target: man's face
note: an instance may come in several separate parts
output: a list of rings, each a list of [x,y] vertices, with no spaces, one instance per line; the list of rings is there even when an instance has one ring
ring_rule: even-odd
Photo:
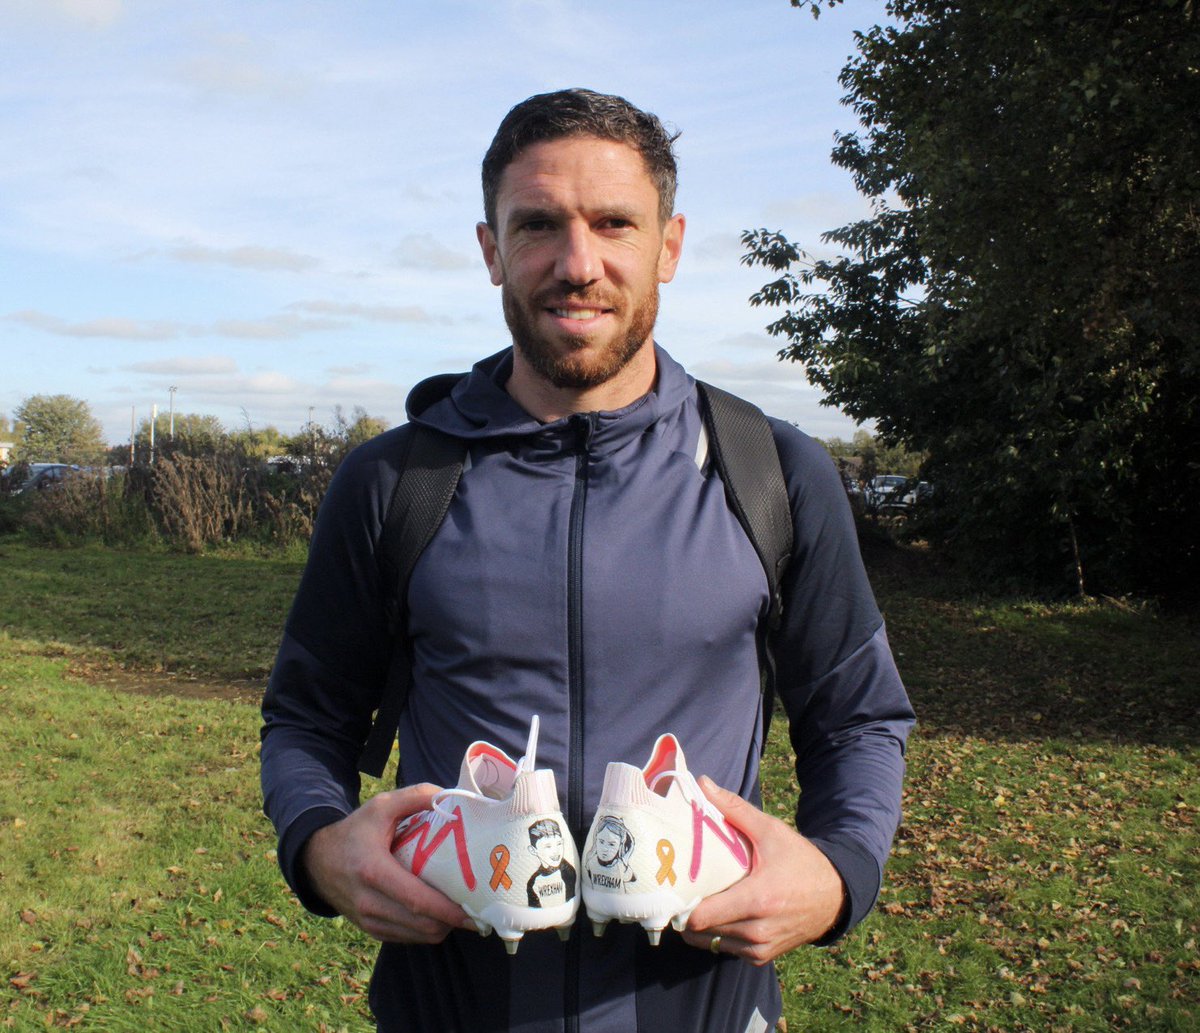
[[[658,193],[638,152],[626,144],[589,136],[575,136],[535,144],[522,151],[504,171],[497,194],[495,231],[481,223],[477,231],[493,284],[502,287],[504,314],[520,356],[535,372],[556,387],[581,390],[608,382],[644,347],[650,346],[658,307],[658,285],[672,280],[682,247],[683,217],[660,221]]]

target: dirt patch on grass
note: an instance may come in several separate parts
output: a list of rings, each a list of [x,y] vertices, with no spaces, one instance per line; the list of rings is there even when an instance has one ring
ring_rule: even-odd
[[[70,675],[92,684],[119,691],[154,697],[173,696],[191,699],[218,700],[257,705],[261,702],[265,684],[257,679],[235,680],[215,680],[195,677],[182,673],[138,670],[92,661],[74,660],[68,668]]]

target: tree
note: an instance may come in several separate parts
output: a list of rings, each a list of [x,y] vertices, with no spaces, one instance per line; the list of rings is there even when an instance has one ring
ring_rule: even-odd
[[[850,442],[840,438],[818,439],[842,471],[852,468],[857,480],[868,481],[878,474],[891,473],[913,478],[918,477],[924,456],[909,452],[901,446],[889,444],[866,430],[858,429]],[[854,459],[853,464],[846,464],[845,460]]]
[[[249,459],[264,460],[288,452],[289,440],[274,425],[267,425],[262,428],[254,428],[247,419],[245,427],[229,433],[229,440],[233,448]]]
[[[15,411],[15,420],[24,425],[21,436],[14,449],[13,459],[17,462],[57,462],[88,465],[101,461],[105,451],[100,423],[94,417],[85,401],[59,394],[55,395],[34,395],[25,399]]]
[[[809,379],[855,419],[873,419],[883,437],[929,455],[923,475],[937,484],[930,538],[983,568],[1084,590],[1169,592],[1196,585],[1200,552],[1192,527],[1200,501],[1200,169],[1200,31],[1191,0],[1117,0],[1101,5],[1074,0],[895,0],[887,5],[892,24],[857,35],[858,55],[840,75],[863,131],[839,136],[832,156],[873,204],[872,217],[824,234],[847,255],[814,261],[780,232],[747,231],[745,261],[780,273],[750,300],[788,308],[769,330],[787,340],[780,357],[807,363]]]
[[[351,449],[388,429],[382,419],[370,416],[362,406],[355,406],[348,420],[341,405],[336,405],[333,410],[333,426],[328,428],[309,421],[297,434],[286,440],[286,452],[309,463],[335,468]]]
[[[219,419],[213,415],[189,413],[185,414],[176,413],[174,417],[174,436],[171,432],[171,418],[169,414],[159,413],[154,424],[154,450],[159,453],[179,453],[194,456],[213,455],[229,449],[229,437]],[[136,453],[140,460],[149,458],[150,436],[150,419],[142,419],[135,436]]]

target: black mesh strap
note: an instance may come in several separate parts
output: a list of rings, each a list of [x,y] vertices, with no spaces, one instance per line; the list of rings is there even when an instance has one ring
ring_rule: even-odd
[[[770,424],[760,409],[747,401],[699,381],[697,386],[708,433],[710,454],[725,487],[729,502],[755,548],[767,577],[770,593],[768,628],[774,630],[779,624],[783,611],[782,580],[793,547],[793,525],[786,485]]]
[[[387,510],[379,547],[383,587],[388,596],[387,607],[388,628],[393,648],[388,674],[373,725],[358,761],[359,770],[378,778],[386,766],[411,685],[411,661],[405,629],[405,601],[410,578],[416,562],[445,517],[462,472],[466,445],[460,440],[418,424],[409,424],[400,465],[401,473]]]

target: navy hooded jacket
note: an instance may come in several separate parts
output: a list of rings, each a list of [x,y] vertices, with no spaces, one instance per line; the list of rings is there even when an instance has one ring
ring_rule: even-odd
[[[757,803],[763,727],[756,627],[766,610],[767,584],[760,562],[703,455],[702,419],[693,379],[659,347],[656,386],[626,409],[538,423],[504,391],[512,360],[509,350],[478,363],[447,395],[408,417],[466,440],[470,456],[446,519],[416,565],[407,596],[414,685],[399,728],[401,782],[454,785],[465,747],[481,738],[518,757],[533,713],[542,719],[537,765],[554,769],[567,822],[582,845],[610,760],[643,765],[658,734],[674,732],[691,769]],[[860,558],[851,514],[838,476],[822,447],[790,425],[772,420],[794,517],[795,548],[785,582],[783,624],[775,639],[778,696],[786,713],[801,791],[796,826],[829,857],[847,885],[848,905],[829,943],[861,920],[874,904],[899,814],[904,742],[913,719]],[[372,982],[370,1002],[382,1030],[620,1033],[663,1029],[742,1032],[772,1027],[782,1008],[774,968],[693,949],[669,932],[655,948],[638,927],[613,926],[598,940],[581,920],[567,945],[551,934],[528,935],[511,959],[498,940],[456,931],[440,946],[383,945]],[[310,553],[264,700],[262,775],[266,811],[277,827],[281,870],[304,904],[320,915],[330,911],[306,884],[297,860],[309,835],[357,807],[360,780],[354,766],[379,699],[391,652],[377,545],[398,472],[394,430],[357,448],[339,468],[321,509]]]

